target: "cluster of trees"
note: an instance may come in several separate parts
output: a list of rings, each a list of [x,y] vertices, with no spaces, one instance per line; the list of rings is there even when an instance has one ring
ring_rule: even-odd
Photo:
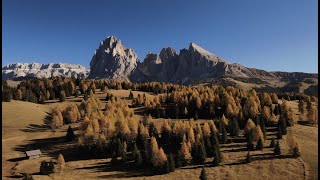
[[[140,94],[132,100],[133,107],[138,106],[145,106],[146,113],[151,115],[156,118],[162,117],[167,118],[187,119],[192,118],[196,120],[200,118],[205,119],[214,119],[219,118],[223,115],[229,119],[237,119],[240,127],[244,127],[248,118],[254,119],[256,121],[259,119],[268,123],[273,123],[277,120],[276,116],[280,115],[280,117],[286,120],[288,126],[291,126],[295,123],[293,117],[293,112],[284,99],[282,104],[278,104],[278,98],[276,94],[261,93],[257,94],[254,89],[249,91],[230,87],[224,88],[220,86],[204,87],[187,87],[183,86],[178,90],[171,93],[163,94],[156,96],[153,98],[149,98],[144,95],[142,97]]]
[[[298,109],[301,115],[305,115],[306,113],[307,119],[312,125],[317,125],[318,123],[318,109],[317,105],[319,104],[316,104],[316,106],[313,106],[311,101],[310,98],[306,98],[305,100],[301,99],[298,104]]]
[[[12,87],[4,86],[6,90],[2,92],[7,98],[17,100],[27,101],[35,103],[43,103],[47,100],[59,99],[63,102],[67,97],[79,94],[76,89],[76,85],[77,87],[81,81],[74,78],[54,77],[47,79],[47,78],[37,79],[25,80],[20,83],[17,87]],[[6,84],[6,81],[2,81],[3,84]]]
[[[315,96],[309,96],[305,94],[301,93],[287,92],[285,93],[278,93],[278,98],[280,99],[284,99],[289,101],[296,100],[301,100],[308,101],[307,99],[311,100],[313,102],[317,102],[318,100],[319,99]]]
[[[95,80],[97,87],[103,88],[103,86],[104,86],[110,89],[114,89],[118,90],[123,89],[129,90],[130,89],[135,91],[152,92],[157,95],[157,94],[168,93],[175,91],[184,86],[175,84],[160,82],[147,82],[141,83],[124,82],[113,80]]]
[[[223,132],[224,127],[222,119],[218,126],[223,128],[217,128],[214,121],[206,122],[202,125],[192,120],[188,121],[178,121],[172,122],[168,121],[164,121],[160,131],[156,127],[151,116],[146,116],[139,120],[135,119],[133,111],[128,106],[121,102],[115,101],[110,101],[106,104],[104,113],[97,109],[94,111],[88,112],[84,116],[83,124],[80,129],[80,135],[78,139],[79,150],[95,156],[112,157],[112,164],[117,164],[133,160],[136,167],[152,167],[154,174],[160,174],[174,171],[174,167],[179,167],[194,163],[195,164],[203,164],[207,157],[214,157],[213,165],[218,165],[222,160],[222,156],[220,150],[220,145],[224,140],[220,136],[219,131]],[[94,96],[87,101],[93,101]]]
[[[60,128],[61,127],[66,124],[70,124],[74,123],[79,122],[84,119],[85,120],[88,118],[87,115],[94,113],[102,114],[100,108],[102,105],[101,101],[97,98],[93,96],[86,100],[87,101],[83,100],[82,101],[80,105],[73,104],[69,105],[65,108],[58,106],[53,109],[51,113],[52,117],[51,124],[52,129]]]

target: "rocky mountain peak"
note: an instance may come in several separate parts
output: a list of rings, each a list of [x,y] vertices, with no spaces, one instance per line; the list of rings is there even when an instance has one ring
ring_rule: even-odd
[[[92,59],[90,63],[91,71],[89,78],[102,78],[111,79],[124,80],[128,81],[128,76],[133,72],[136,67],[139,60],[137,56],[134,51],[130,48],[125,47],[122,43],[120,39],[118,39],[114,36],[108,36],[105,40],[101,42]]]
[[[147,65],[152,64],[161,64],[162,62],[160,58],[157,54],[150,52],[146,55],[146,56],[144,60],[144,63],[149,64]]]
[[[176,52],[173,48],[169,47],[167,48],[163,48],[160,53],[160,55],[159,55],[161,59],[163,62],[168,60],[172,59],[177,56]]]

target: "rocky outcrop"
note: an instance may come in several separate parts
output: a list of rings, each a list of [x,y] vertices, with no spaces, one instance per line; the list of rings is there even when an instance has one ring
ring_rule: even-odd
[[[89,74],[90,69],[87,69],[83,66],[74,64],[52,63],[47,64],[35,63],[18,63],[14,64],[10,64],[2,68],[2,79],[4,80],[22,78],[48,78],[53,76],[68,77],[87,77]]]
[[[310,78],[317,78],[317,74],[281,72],[270,72],[263,70],[253,68],[249,68],[236,63],[231,63],[217,56],[194,43],[191,42],[188,49],[181,49],[179,54],[176,54],[175,50],[171,48],[163,48],[161,51],[159,56],[153,53],[149,53],[142,63],[138,63],[136,70],[129,78],[133,81],[153,81],[177,83],[188,84],[199,81],[202,81],[206,79],[218,79],[224,77],[251,78],[259,78],[264,80],[277,79],[287,79]]]
[[[129,81],[128,76],[130,76],[136,68],[139,60],[137,56],[133,50],[122,45],[121,40],[113,36],[109,36],[105,40],[101,42],[99,47],[96,51],[90,63],[90,67],[91,71],[88,78],[93,79],[99,78],[110,79],[122,80]]]

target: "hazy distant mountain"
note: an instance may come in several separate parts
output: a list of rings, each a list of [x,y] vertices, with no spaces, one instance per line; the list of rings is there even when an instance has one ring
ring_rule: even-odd
[[[89,69],[87,69],[83,66],[74,64],[52,63],[47,64],[33,63],[18,63],[14,64],[10,64],[2,68],[2,80],[13,79],[34,78],[32,77],[40,78],[44,78],[42,77],[48,78],[54,76],[58,76],[71,77],[72,75],[75,77],[87,77],[89,74]]]

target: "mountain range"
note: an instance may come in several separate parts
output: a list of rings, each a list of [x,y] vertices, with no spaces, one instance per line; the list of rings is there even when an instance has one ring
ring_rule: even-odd
[[[90,63],[90,71],[79,65],[51,64],[21,64],[19,63],[6,66],[2,68],[2,79],[13,79],[17,77],[39,77],[62,76],[88,77],[90,79],[111,79],[136,82],[148,82],[152,81],[176,83],[179,84],[209,84],[213,83],[223,85],[232,85],[247,89],[252,88],[269,92],[300,92],[318,96],[318,74],[313,73],[293,72],[269,72],[264,70],[246,67],[236,63],[232,63],[217,56],[194,43],[190,43],[188,49],[181,49],[178,54],[174,49],[169,47],[163,48],[159,54],[149,52],[141,63],[133,49],[125,47],[120,40],[114,36],[110,36],[101,42],[94,54]]]
[[[69,77],[73,76],[81,78],[82,77],[87,77],[89,74],[90,70],[85,68],[84,66],[79,65],[75,64],[53,63],[46,64],[36,63],[18,63],[14,64],[10,64],[2,68],[2,80],[15,79],[37,78],[48,78],[54,76]]]

